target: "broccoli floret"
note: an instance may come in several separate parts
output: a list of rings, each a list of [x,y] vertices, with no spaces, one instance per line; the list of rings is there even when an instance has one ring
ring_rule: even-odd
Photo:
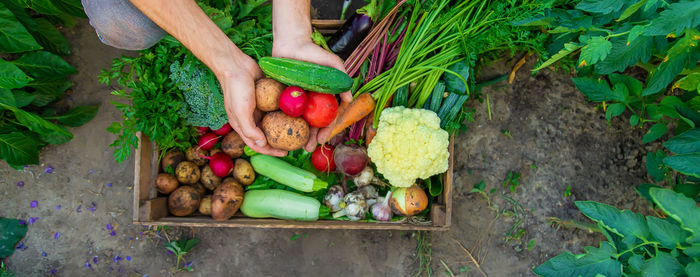
[[[170,69],[170,79],[174,81],[183,93],[186,104],[181,110],[182,116],[188,124],[195,126],[209,127],[213,129],[217,129],[229,121],[225,110],[223,98],[220,87],[213,73],[192,55],[188,55],[181,64],[177,61],[171,64]]]

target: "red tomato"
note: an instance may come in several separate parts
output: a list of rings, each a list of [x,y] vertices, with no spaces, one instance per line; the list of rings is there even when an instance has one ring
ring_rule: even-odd
[[[307,105],[302,118],[304,118],[310,126],[319,128],[328,126],[336,117],[338,108],[338,103],[336,100],[334,95],[314,92],[307,92]]]
[[[327,144],[322,144],[324,145],[319,145],[313,153],[311,158],[312,164],[316,169],[322,172],[330,172],[336,170],[336,165],[334,161],[334,154],[333,156],[334,147]]]

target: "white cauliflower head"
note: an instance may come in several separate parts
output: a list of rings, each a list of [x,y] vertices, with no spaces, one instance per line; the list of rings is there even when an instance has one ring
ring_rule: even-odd
[[[447,132],[440,128],[440,120],[435,112],[423,109],[413,109],[401,107],[393,107],[383,110],[380,116],[377,133],[368,148],[368,155],[376,166],[378,171],[387,179],[392,186],[403,187],[408,187],[415,183],[417,178],[425,179],[433,175],[445,172],[449,165],[449,154],[448,150],[449,136]]]

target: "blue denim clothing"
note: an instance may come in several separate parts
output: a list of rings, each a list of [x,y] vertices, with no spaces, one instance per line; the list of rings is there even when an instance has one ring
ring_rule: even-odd
[[[82,4],[91,24],[95,30],[99,38],[103,43],[117,48],[129,50],[138,50],[145,49],[155,44],[166,35],[166,32],[159,27],[146,16],[142,13],[128,0],[81,0]]]

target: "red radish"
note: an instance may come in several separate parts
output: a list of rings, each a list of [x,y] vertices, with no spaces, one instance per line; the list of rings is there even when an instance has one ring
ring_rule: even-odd
[[[213,155],[209,158],[210,161],[208,166],[211,168],[213,173],[217,176],[221,178],[228,176],[231,172],[234,166],[233,160],[226,154],[222,152],[218,152]]]
[[[335,149],[333,153],[335,163],[339,171],[349,176],[353,176],[359,173],[364,169],[367,164],[368,160],[367,152],[365,148],[360,146],[354,145],[348,146],[350,145],[340,144]]]
[[[336,165],[334,159],[333,150],[334,152],[334,147],[327,144],[322,144],[324,145],[319,145],[313,153],[311,159],[313,166],[318,170],[322,172],[326,172],[328,173],[336,169]]]
[[[216,134],[220,136],[224,136],[228,134],[232,129],[232,127],[228,124],[230,123],[225,123],[223,126],[218,129],[212,131]]]
[[[306,108],[307,96],[303,89],[299,87],[295,86],[289,86],[282,91],[278,101],[280,110],[281,110],[286,114],[293,117],[297,117],[301,116]]]
[[[216,143],[218,143],[220,137],[213,133],[207,133],[203,135],[198,139],[198,144],[199,148],[205,150],[209,150],[215,147]]]
[[[198,134],[201,135],[208,133],[210,130],[210,128],[208,127],[202,127],[199,126],[195,127],[197,131]]]
[[[314,92],[308,92],[307,95],[308,98],[306,108],[303,115],[304,118],[310,126],[320,128],[328,126],[336,118],[338,107],[338,103],[334,95]]]

